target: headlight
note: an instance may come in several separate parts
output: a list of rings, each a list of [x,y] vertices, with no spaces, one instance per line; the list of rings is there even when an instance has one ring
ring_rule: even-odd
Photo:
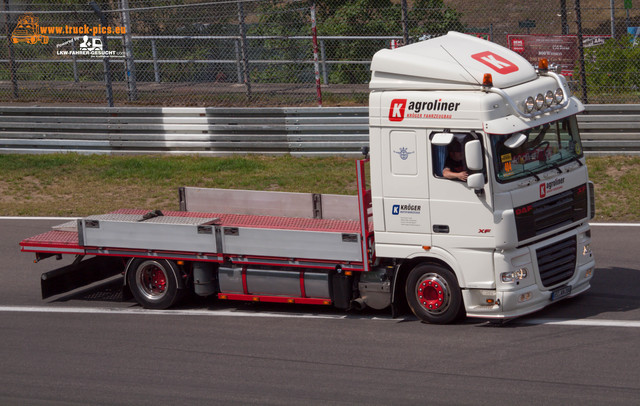
[[[525,100],[524,104],[525,112],[527,113],[531,113],[533,110],[535,102],[533,98],[534,97],[529,97]]]
[[[511,283],[525,279],[528,275],[528,271],[527,268],[520,268],[520,269],[510,272],[506,272],[501,274],[501,281],[504,283]]]
[[[543,94],[539,93],[541,94],[538,94],[535,100],[535,106],[537,110],[541,110],[544,105],[545,98]]]
[[[562,101],[564,97],[564,93],[562,89],[560,88],[558,88],[555,92],[555,99],[556,103],[560,104]]]
[[[552,104],[554,100],[554,93],[550,90],[546,92],[544,102],[547,107],[550,107]]]

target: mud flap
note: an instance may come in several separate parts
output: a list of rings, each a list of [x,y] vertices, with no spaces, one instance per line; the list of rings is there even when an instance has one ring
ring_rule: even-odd
[[[352,295],[352,277],[348,276],[343,273],[335,273],[331,275],[332,299],[333,303],[336,308],[345,310],[349,308],[350,306]]]
[[[41,279],[41,283],[42,299],[70,291],[110,277],[118,274],[124,272],[124,262],[122,259],[113,257],[95,257],[87,260],[75,262],[72,264],[42,274]]]

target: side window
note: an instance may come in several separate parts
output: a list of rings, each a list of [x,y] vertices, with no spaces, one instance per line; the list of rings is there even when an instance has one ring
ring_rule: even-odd
[[[437,145],[432,142],[433,172],[436,177],[454,180],[466,181],[468,174],[468,170],[465,164],[464,147],[467,142],[478,138],[470,133],[452,133],[450,142],[446,145]]]

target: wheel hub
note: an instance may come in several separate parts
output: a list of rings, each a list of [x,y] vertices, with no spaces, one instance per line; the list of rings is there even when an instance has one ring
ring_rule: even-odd
[[[449,304],[449,292],[446,281],[438,275],[432,274],[428,274],[423,277],[421,281],[417,284],[416,293],[420,305],[427,311],[431,313],[440,313],[446,310]]]
[[[163,272],[157,268],[151,270],[146,277],[147,279],[147,285],[152,293],[163,293],[166,289],[166,278]]]
[[[139,285],[144,296],[145,296],[150,300],[159,300],[167,291],[168,286],[167,281],[167,275],[164,269],[152,262],[144,265],[138,271],[138,277]]]

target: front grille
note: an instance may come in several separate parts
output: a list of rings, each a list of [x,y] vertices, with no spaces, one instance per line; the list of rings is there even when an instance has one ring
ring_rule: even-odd
[[[548,232],[588,217],[587,188],[585,184],[547,198],[528,204],[515,208],[518,241],[522,241]]]
[[[542,283],[544,287],[549,287],[570,280],[575,271],[577,254],[576,236],[572,237],[542,248],[538,249],[536,253],[539,271]]]

